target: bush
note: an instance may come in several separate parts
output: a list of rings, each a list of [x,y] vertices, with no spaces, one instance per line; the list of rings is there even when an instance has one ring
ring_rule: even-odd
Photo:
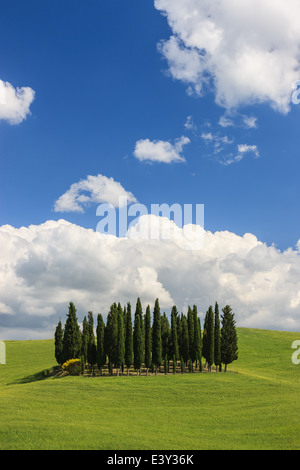
[[[71,375],[80,375],[82,369],[81,368],[81,360],[79,359],[71,359],[67,361],[62,365],[62,370],[69,373]]]

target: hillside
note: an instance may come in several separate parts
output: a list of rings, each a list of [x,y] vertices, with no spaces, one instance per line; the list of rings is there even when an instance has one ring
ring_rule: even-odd
[[[35,341],[6,341],[7,365],[0,365],[0,449],[149,449],[180,450],[203,449],[300,449],[300,366],[293,365],[291,343],[300,338],[300,333],[294,333],[238,328],[239,344],[239,360],[230,365],[228,373],[215,374],[203,373],[141,377],[84,377],[44,378],[43,371],[55,365],[53,340]]]

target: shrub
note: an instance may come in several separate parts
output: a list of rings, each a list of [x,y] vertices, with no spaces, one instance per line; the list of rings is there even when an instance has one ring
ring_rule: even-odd
[[[80,375],[81,371],[81,360],[79,359],[71,359],[67,361],[62,365],[62,370],[69,373],[71,375]]]

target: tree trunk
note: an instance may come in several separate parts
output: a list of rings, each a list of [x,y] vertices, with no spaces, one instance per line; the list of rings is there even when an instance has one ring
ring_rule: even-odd
[[[227,372],[227,364],[225,362],[224,372]]]

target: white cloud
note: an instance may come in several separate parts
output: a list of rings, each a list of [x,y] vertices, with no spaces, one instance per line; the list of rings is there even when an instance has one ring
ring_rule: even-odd
[[[174,144],[167,141],[157,140],[151,141],[148,139],[144,139],[137,141],[134,152],[134,156],[140,161],[157,162],[169,163],[178,162],[183,162],[186,160],[182,155],[182,151],[184,146],[191,142],[188,137],[183,136],[176,140]]]
[[[30,106],[34,100],[35,94],[34,90],[28,87],[14,88],[9,82],[5,82],[0,79],[0,119],[8,121],[12,125],[21,123],[30,113]]]
[[[193,120],[193,118],[190,114],[189,117],[188,115],[185,123],[184,126],[186,130],[195,131],[197,130],[197,127]]]
[[[250,129],[258,127],[257,126],[257,118],[253,116],[249,116],[245,115],[243,117],[243,121],[246,127]]]
[[[241,161],[247,153],[252,153],[254,156],[254,158],[259,158],[260,154],[258,149],[256,145],[253,145],[241,144],[237,146],[237,152],[222,155],[222,158],[218,159],[220,163],[227,166],[237,162]]]
[[[123,306],[129,300],[133,306],[140,295],[144,308],[149,303],[152,309],[155,298],[159,297],[162,310],[167,312],[175,303],[180,311],[185,311],[188,305],[197,304],[202,320],[208,306],[218,300],[221,307],[228,303],[234,310],[238,326],[300,331],[300,241],[295,249],[291,248],[283,252],[261,242],[252,234],[241,236],[226,231],[213,233],[206,231],[204,235],[204,248],[197,251],[184,250],[180,240],[149,240],[141,238],[120,238],[104,235],[61,220],[47,222],[39,226],[31,226],[18,229],[11,226],[0,226],[0,242],[2,249],[0,264],[0,318],[2,339],[26,339],[42,337],[52,337],[59,318],[64,320],[70,300],[75,303],[80,322],[89,310],[106,315],[112,302],[119,300]],[[142,216],[139,232],[143,232],[149,216]]]
[[[253,116],[249,116],[245,115],[237,116],[238,120],[238,123],[235,115],[234,119],[233,116],[229,116],[225,114],[221,116],[219,121],[219,125],[224,128],[229,127],[243,127],[247,129],[252,129],[257,127],[257,118]]]
[[[129,202],[137,202],[132,193],[126,191],[119,182],[114,181],[114,179],[99,174],[95,176],[88,175],[87,178],[71,185],[71,187],[55,202],[54,207],[55,212],[77,212],[84,213],[85,207],[91,203],[106,203],[111,204],[115,207],[119,207],[119,197],[126,197]]]
[[[259,152],[257,146],[255,145],[240,144],[239,146],[238,144],[238,151],[240,154],[244,154],[249,152],[253,152],[256,158],[257,157],[258,159],[259,155]]]
[[[154,0],[155,7],[165,15],[172,30],[172,34],[168,40],[162,41],[158,47],[167,60],[171,76],[187,84],[189,93],[203,94],[208,87],[214,90],[216,103],[228,110],[236,109],[241,106],[256,103],[267,103],[273,108],[283,113],[288,113],[290,106],[290,96],[292,84],[299,78],[300,14],[300,0],[242,0],[221,0],[214,2],[207,0]]]
[[[225,127],[230,127],[234,126],[234,121],[230,118],[225,115],[222,115],[219,121],[219,125],[222,127],[227,128]]]
[[[201,137],[206,144],[211,146],[211,157],[216,158],[218,162],[224,165],[230,165],[238,162],[242,160],[246,154],[253,154],[255,158],[260,158],[260,153],[256,145],[238,144],[235,149],[230,151],[230,146],[234,144],[234,139],[232,139],[227,136],[222,136],[218,134],[214,134],[211,132],[202,132]]]

